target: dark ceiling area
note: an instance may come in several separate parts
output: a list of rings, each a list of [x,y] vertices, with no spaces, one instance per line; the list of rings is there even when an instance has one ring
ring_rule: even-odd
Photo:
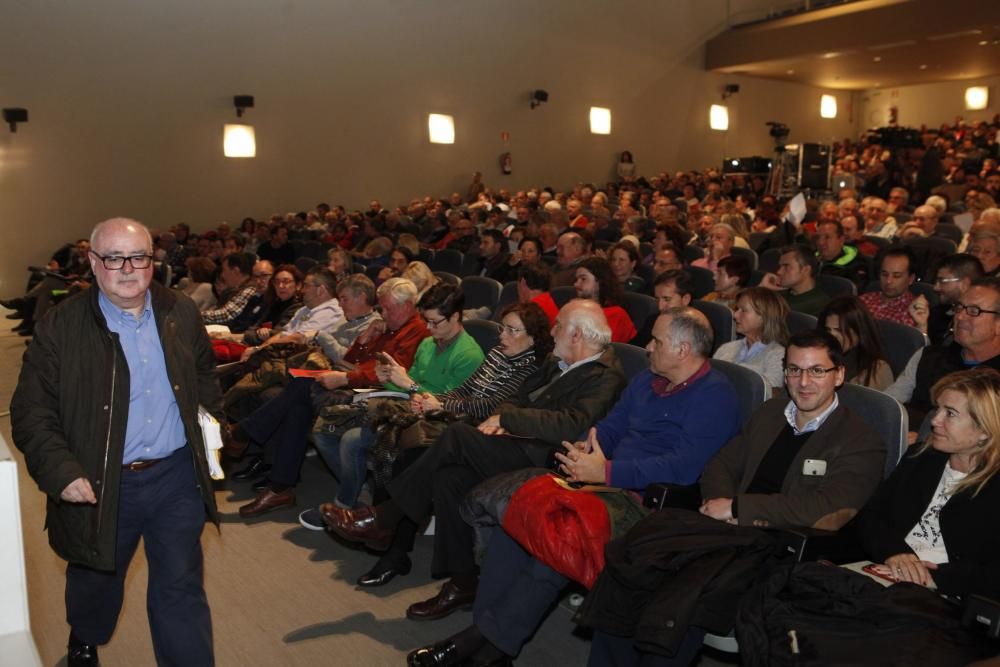
[[[1000,1],[990,0],[859,0],[727,30],[708,42],[706,49],[706,70],[762,77],[834,89],[853,90],[958,80],[973,80],[1000,74]]]

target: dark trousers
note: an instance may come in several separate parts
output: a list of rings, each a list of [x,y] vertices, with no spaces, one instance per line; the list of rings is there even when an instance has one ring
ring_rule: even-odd
[[[67,621],[76,637],[87,644],[106,645],[114,632],[123,602],[125,577],[139,540],[143,539],[148,565],[147,610],[157,664],[182,667],[214,665],[211,616],[203,585],[203,561],[200,538],[207,514],[197,484],[190,448],[185,446],[157,465],[142,471],[122,471],[117,529],[116,568],[114,572],[105,572],[70,564],[67,569],[66,596]]]
[[[293,378],[279,394],[267,402],[240,423],[244,431],[256,442],[273,452],[273,466],[268,476],[271,481],[293,487],[297,482],[307,448],[307,437],[313,425],[314,417],[311,400],[311,388],[315,382],[312,378]]]
[[[500,527],[491,530],[489,545],[483,563],[473,611],[473,623],[491,643],[508,655],[516,656],[541,623],[550,607],[556,602],[569,580],[528,553]]]
[[[550,448],[538,441],[506,436],[487,436],[465,423],[455,423],[448,426],[432,447],[388,485],[388,493],[404,513],[418,525],[427,519],[433,509],[436,518],[432,572],[436,576],[474,573],[476,568],[473,554],[474,530],[460,517],[459,506],[466,493],[483,480],[501,473],[545,464]]]

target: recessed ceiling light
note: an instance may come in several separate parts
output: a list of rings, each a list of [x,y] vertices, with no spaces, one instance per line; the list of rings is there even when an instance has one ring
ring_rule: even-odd
[[[821,58],[826,59],[831,59],[837,57],[839,54],[836,52],[829,52],[822,54]]]
[[[882,59],[881,56],[877,56],[873,57],[873,62],[881,62]]]
[[[787,76],[788,75],[794,75],[795,71],[791,69],[790,69],[786,71]]]
[[[977,43],[981,46],[984,46],[989,44],[989,41],[987,40],[982,40]]]
[[[919,66],[920,71],[921,70],[925,70],[928,69],[928,65],[924,64],[923,64]]]

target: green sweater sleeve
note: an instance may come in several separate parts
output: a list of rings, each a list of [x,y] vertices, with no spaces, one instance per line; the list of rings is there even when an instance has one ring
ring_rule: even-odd
[[[414,362],[408,371],[408,375],[420,386],[422,391],[436,394],[446,392],[459,386],[478,369],[484,358],[483,351],[471,336],[463,330],[447,349],[438,352],[436,342],[430,337],[422,341],[414,358]],[[395,391],[403,391],[407,390],[390,383],[385,388]]]

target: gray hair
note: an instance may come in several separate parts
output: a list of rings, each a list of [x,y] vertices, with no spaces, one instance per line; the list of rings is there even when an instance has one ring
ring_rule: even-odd
[[[353,295],[363,294],[367,304],[374,305],[376,292],[374,284],[365,274],[350,274],[337,283],[337,293],[347,292]]]
[[[932,207],[939,214],[944,213],[947,209],[947,201],[942,197],[938,195],[929,196],[923,205]]]
[[[687,342],[694,353],[703,358],[710,358],[714,337],[714,333],[705,315],[696,309],[689,307],[675,307],[667,310],[662,316],[671,316],[669,334],[675,347]]]
[[[979,222],[993,223],[1000,224],[1000,208],[989,208],[982,211],[979,218]]]
[[[418,296],[418,292],[417,288],[413,282],[404,278],[390,278],[383,283],[377,290],[377,296],[380,297],[387,295],[398,304],[411,303],[415,303]]]
[[[97,224],[92,231],[90,238],[90,243],[92,250],[98,247],[96,241],[107,228],[119,228],[136,227],[144,233],[147,239],[147,248],[151,253],[153,246],[152,236],[149,229],[141,223],[133,219],[122,217],[118,217],[105,220]]]
[[[573,299],[563,307],[565,318],[562,324],[571,332],[579,332],[585,341],[590,345],[603,350],[611,343],[612,333],[602,308],[594,301],[587,299]],[[573,308],[567,310],[567,306],[573,306]]]

